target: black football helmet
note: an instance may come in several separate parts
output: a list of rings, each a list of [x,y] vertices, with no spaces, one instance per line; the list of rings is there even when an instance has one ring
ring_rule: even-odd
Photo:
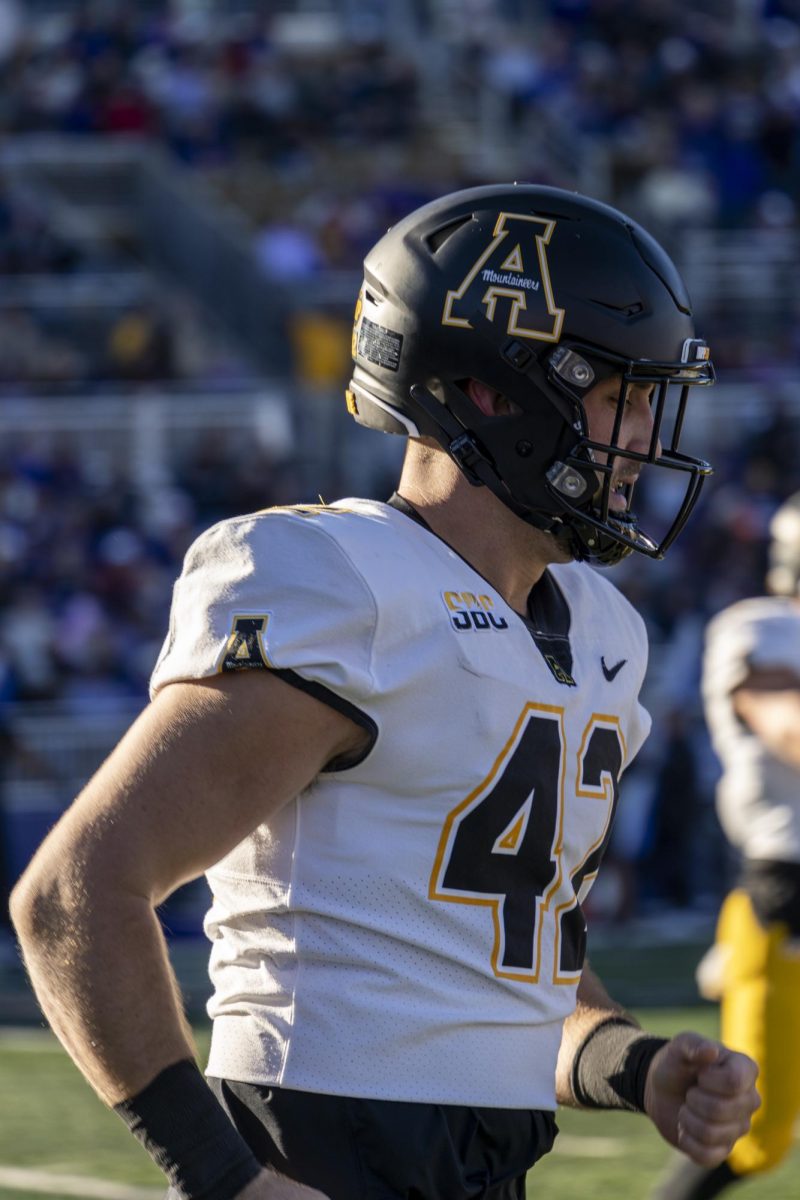
[[[554,535],[574,558],[610,565],[634,550],[660,559],[688,519],[710,466],[678,450],[689,387],[714,381],[707,345],[695,336],[689,298],[673,262],[648,233],[619,211],[573,192],[528,183],[482,186],[450,194],[413,212],[388,231],[367,256],[351,342],[355,366],[347,397],[349,411],[362,425],[414,437],[431,436],[447,450],[471,484],[486,486],[520,518]],[[624,486],[625,509],[610,507],[613,465],[619,457],[679,472],[684,483],[674,517],[656,537],[642,530],[631,507],[633,484]],[[618,443],[628,385],[653,384],[654,430],[647,454],[625,451]],[[612,439],[605,445],[591,440],[582,399],[594,384],[612,375],[621,377]],[[484,416],[464,391],[467,379],[479,379],[514,403],[510,416]]]

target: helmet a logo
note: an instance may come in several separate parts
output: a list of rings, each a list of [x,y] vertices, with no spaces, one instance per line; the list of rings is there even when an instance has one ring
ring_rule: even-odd
[[[494,322],[498,309],[508,311],[507,332],[522,338],[555,343],[559,341],[565,313],[555,304],[547,259],[547,248],[556,225],[554,220],[520,213],[500,213],[494,227],[490,243],[472,265],[458,288],[447,292],[442,317],[442,325],[472,329],[470,318],[480,304],[484,306],[487,319]]]

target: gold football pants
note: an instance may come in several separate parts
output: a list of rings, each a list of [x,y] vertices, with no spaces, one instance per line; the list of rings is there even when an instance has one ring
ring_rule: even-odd
[[[757,1062],[759,1069],[758,1089],[763,1105],[754,1115],[750,1132],[736,1143],[727,1162],[738,1175],[769,1170],[782,1160],[791,1146],[795,1121],[800,1113],[800,944],[789,940],[787,927],[779,922],[766,927],[757,920],[748,893],[739,889],[732,891],[722,905],[717,928],[717,944],[722,951],[723,967],[721,1014],[721,1039],[730,1048],[746,1053]]]

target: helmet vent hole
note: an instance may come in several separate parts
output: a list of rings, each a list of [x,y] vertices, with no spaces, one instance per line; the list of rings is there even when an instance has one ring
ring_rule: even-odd
[[[432,233],[425,239],[428,247],[435,254],[449,239],[459,229],[465,224],[470,223],[472,216],[468,214],[455,220],[449,222]]]

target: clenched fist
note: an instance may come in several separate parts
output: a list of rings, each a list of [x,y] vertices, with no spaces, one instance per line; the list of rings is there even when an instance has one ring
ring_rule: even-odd
[[[690,1032],[677,1034],[657,1052],[649,1068],[645,1090],[645,1111],[665,1139],[702,1167],[714,1167],[726,1159],[736,1141],[749,1130],[752,1115],[762,1103],[756,1089],[757,1065],[747,1056],[729,1049],[718,1042]]]

